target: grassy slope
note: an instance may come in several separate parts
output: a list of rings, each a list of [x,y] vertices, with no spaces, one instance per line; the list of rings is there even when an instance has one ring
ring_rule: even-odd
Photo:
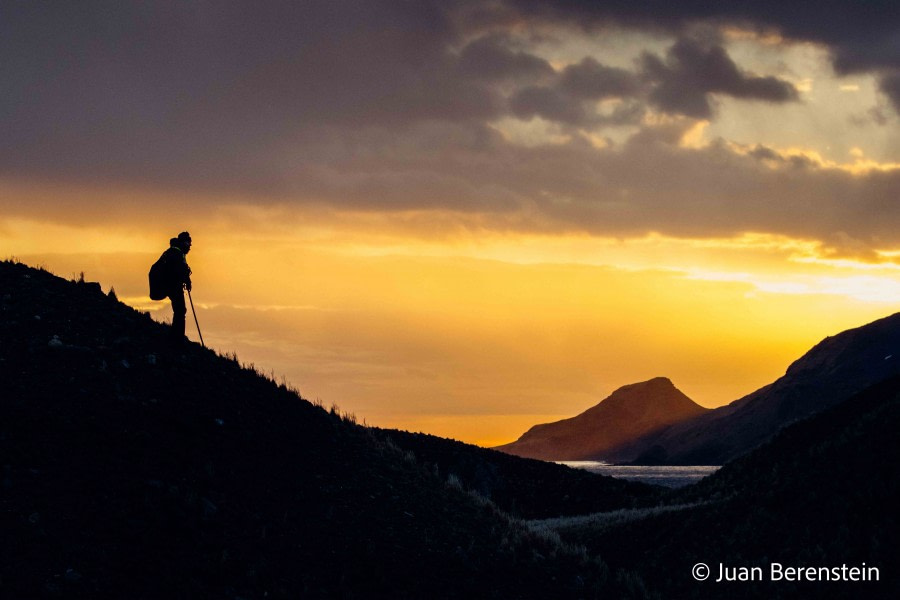
[[[537,460],[519,458],[499,451],[482,448],[425,434],[385,430],[385,434],[400,448],[415,453],[420,460],[436,466],[439,472],[456,476],[465,487],[489,499],[505,511],[517,517],[531,519],[581,514],[657,503],[667,491],[663,488],[593,474],[581,469],[576,469]]]
[[[301,399],[297,394],[230,360],[191,344],[182,355],[165,349],[165,328],[88,285],[79,285],[21,265],[0,262],[0,509],[0,597],[147,597],[472,597],[489,598],[642,597],[640,580],[627,573],[611,576],[603,563],[534,533],[487,502],[445,482],[447,477],[386,440],[383,434],[362,427]]]

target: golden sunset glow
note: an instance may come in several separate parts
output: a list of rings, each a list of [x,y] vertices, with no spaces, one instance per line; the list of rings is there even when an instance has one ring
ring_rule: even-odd
[[[900,303],[900,286],[895,267],[846,261],[836,264],[815,257],[819,247],[813,242],[750,233],[731,239],[672,239],[656,235],[620,240],[578,236],[498,235],[459,236],[438,241],[380,233],[368,237],[364,228],[307,223],[297,236],[235,231],[226,227],[190,226],[197,248],[189,257],[195,276],[194,298],[207,343],[222,351],[237,351],[241,359],[294,384],[309,398],[336,404],[372,425],[418,430],[490,446],[507,442],[535,423],[567,417],[587,409],[621,385],[664,374],[699,403],[712,407],[729,402],[777,378],[790,362],[826,335],[878,318]],[[146,269],[165,244],[153,244],[153,236],[20,221],[11,225],[33,242],[19,258],[66,276],[81,272],[115,290],[120,298],[164,321],[171,316],[168,304],[146,298]],[[40,252],[40,239],[47,239],[50,252]],[[15,247],[13,236],[4,238],[5,247]],[[141,243],[152,250],[134,251]],[[93,252],[77,252],[86,244]]]
[[[291,383],[310,399],[334,404],[372,425],[419,430],[489,446],[509,442],[533,424],[578,414],[623,385],[663,375],[705,407],[722,406],[778,378],[790,363],[822,338],[895,312],[900,304],[898,97],[890,75],[874,58],[840,74],[833,65],[843,41],[800,37],[787,24],[764,21],[750,29],[743,18],[666,24],[576,21],[527,13],[481,22],[462,8],[440,9],[440,36],[410,7],[407,29],[355,18],[342,44],[295,32],[255,54],[227,44],[204,46],[234,14],[207,15],[208,28],[185,43],[178,27],[151,48],[88,57],[66,83],[48,81],[25,62],[3,68],[36,98],[9,111],[0,174],[0,253],[68,277],[81,273],[162,322],[171,317],[169,304],[148,300],[147,269],[180,230],[193,235],[194,298],[206,343]],[[95,31],[73,33],[90,50]],[[189,55],[173,60],[167,39]],[[323,16],[323,27],[343,28]]]

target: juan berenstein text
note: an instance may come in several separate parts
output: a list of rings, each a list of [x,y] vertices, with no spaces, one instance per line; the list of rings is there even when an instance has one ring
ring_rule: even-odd
[[[769,580],[774,582],[783,581],[791,582],[810,581],[880,581],[880,570],[876,567],[867,567],[865,562],[858,566],[849,566],[845,564],[833,567],[799,567],[785,566],[777,562],[771,564],[769,570]],[[717,582],[740,581],[763,581],[765,573],[762,567],[729,567],[719,562],[719,568]]]

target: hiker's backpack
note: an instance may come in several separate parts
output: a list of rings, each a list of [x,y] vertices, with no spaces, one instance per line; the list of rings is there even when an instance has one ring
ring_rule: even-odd
[[[150,268],[149,275],[150,298],[153,300],[162,300],[166,298],[171,287],[171,270],[165,252]]]

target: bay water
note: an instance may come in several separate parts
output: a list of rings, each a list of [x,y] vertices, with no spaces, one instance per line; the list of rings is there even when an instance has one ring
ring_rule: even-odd
[[[720,468],[719,466],[651,466],[617,465],[596,461],[558,461],[560,464],[622,479],[675,488],[691,484],[714,472]]]

